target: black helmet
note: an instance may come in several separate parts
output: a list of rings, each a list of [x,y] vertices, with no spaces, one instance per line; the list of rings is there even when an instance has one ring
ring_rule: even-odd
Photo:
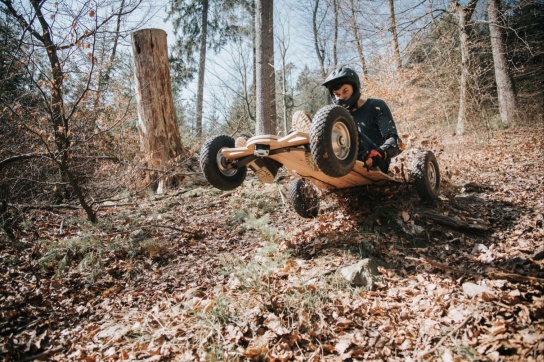
[[[348,67],[341,67],[331,72],[322,85],[328,89],[334,103],[342,106],[349,110],[356,104],[359,99],[361,95],[360,90],[360,81],[357,73]],[[352,85],[353,89],[353,94],[349,99],[345,100],[338,100],[333,96],[333,91],[337,89],[344,84],[348,84]]]

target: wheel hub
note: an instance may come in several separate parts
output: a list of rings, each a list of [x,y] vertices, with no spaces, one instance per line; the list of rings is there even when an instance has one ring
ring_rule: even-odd
[[[437,186],[437,175],[436,170],[433,163],[431,161],[428,165],[427,170],[427,175],[429,182],[430,186],[431,184],[433,188],[436,188]]]
[[[230,166],[227,160],[223,155],[222,153],[222,149],[217,153],[216,157],[216,161],[218,166],[219,171],[224,175],[229,177],[235,175],[237,170],[231,167]]]
[[[337,158],[341,160],[345,160],[348,156],[350,151],[351,143],[349,134],[349,130],[343,122],[336,122],[333,126],[331,134],[331,143],[333,151]]]

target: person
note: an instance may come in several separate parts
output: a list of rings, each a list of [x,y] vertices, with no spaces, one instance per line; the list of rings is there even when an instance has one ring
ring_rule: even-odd
[[[390,110],[384,100],[373,98],[366,99],[362,96],[360,81],[357,73],[348,67],[342,67],[331,72],[322,84],[327,88],[334,103],[347,109],[353,118],[357,126],[359,135],[359,150],[358,159],[364,162],[367,167],[372,168],[377,167],[386,174],[392,158],[396,156],[402,152],[402,142],[398,135],[397,129]]]

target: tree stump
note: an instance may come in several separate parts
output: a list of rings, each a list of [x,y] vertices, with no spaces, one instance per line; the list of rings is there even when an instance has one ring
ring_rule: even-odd
[[[141,148],[142,153],[147,162],[147,166],[150,170],[146,176],[146,180],[156,187],[156,193],[162,193],[173,179],[171,175],[177,158],[185,153],[180,137],[179,130],[176,119],[171,88],[171,82],[168,59],[166,32],[160,29],[143,29],[132,33],[132,43],[134,58],[139,129]]]

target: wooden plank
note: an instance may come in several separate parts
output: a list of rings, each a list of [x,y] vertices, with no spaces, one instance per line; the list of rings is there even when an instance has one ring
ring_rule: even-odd
[[[300,132],[295,132],[281,138],[273,135],[262,135],[253,137],[249,139],[245,147],[231,148],[222,150],[224,157],[232,160],[253,155],[254,151],[256,145],[269,145],[271,151],[286,149],[286,151],[272,154],[268,157],[280,162],[293,177],[308,179],[319,188],[328,189],[343,188],[373,184],[382,184],[388,182],[400,182],[378,170],[368,170],[361,161],[356,161],[353,171],[342,177],[332,177],[325,174],[317,168],[309,151],[302,147],[296,147],[309,144],[309,134]]]

